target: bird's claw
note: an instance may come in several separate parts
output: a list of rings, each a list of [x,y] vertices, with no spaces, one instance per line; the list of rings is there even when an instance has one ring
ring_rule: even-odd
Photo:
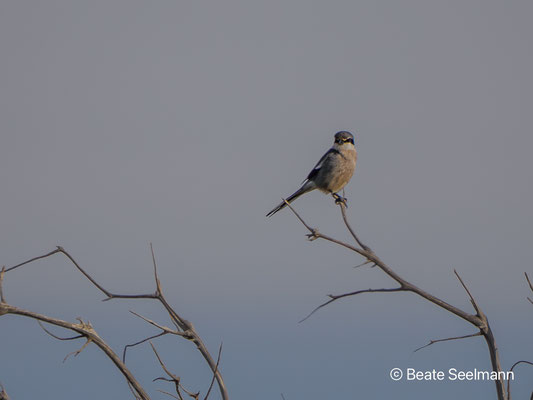
[[[333,193],[332,196],[333,196],[335,200],[335,204],[337,205],[342,203],[346,208],[347,206],[347,198],[343,197],[336,193]]]

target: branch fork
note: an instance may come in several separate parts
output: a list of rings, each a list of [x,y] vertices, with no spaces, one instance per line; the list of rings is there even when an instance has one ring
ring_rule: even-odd
[[[372,264],[377,267],[400,285],[394,288],[364,289],[338,295],[328,295],[329,299],[317,307],[300,322],[304,321],[320,309],[340,299],[366,293],[411,292],[466,321],[479,330],[475,333],[462,336],[433,340],[426,345],[414,350],[417,351],[436,343],[479,336],[483,337],[488,347],[493,371],[502,372],[498,351],[493,333],[490,327],[488,320],[466,285],[455,269],[454,273],[466,292],[476,313],[476,315],[458,308],[431,294],[404,279],[378,257],[374,251],[362,241],[352,228],[346,214],[346,203],[335,201],[340,209],[342,218],[347,229],[356,243],[352,244],[341,241],[319,232],[316,228],[311,228],[290,204],[286,201],[289,208],[308,231],[307,237],[313,240],[322,239],[331,242],[355,252],[364,258],[364,262],[355,268],[368,264]],[[495,382],[498,400],[510,400],[505,389],[504,382],[501,378]],[[526,275],[530,287],[533,292],[533,286]]]

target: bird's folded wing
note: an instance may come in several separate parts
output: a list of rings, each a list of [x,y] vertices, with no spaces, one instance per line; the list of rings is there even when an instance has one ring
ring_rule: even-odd
[[[328,157],[333,154],[341,154],[338,150],[334,148],[330,148],[321,158],[310,173],[309,173],[307,177],[302,183],[306,181],[311,180],[316,176],[320,169],[321,168]]]

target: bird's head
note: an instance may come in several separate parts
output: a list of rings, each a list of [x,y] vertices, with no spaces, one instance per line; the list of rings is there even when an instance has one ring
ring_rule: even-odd
[[[342,146],[346,144],[351,144],[353,147],[355,140],[354,136],[349,132],[347,131],[340,131],[335,134],[335,141],[334,141],[338,146]]]

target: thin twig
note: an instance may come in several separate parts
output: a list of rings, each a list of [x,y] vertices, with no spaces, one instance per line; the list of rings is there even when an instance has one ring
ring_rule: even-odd
[[[466,285],[456,270],[457,269],[454,269],[454,273],[458,279],[468,295],[472,304],[478,315],[479,316],[483,315],[482,314],[482,313],[474,298]]]
[[[209,396],[213,386],[216,379],[216,372],[218,371],[218,367],[220,362],[221,357],[222,347],[223,344],[221,343],[219,347],[218,355],[217,357],[216,368],[214,372],[213,371],[213,376],[209,387],[204,398],[204,400],[207,400]]]
[[[6,268],[7,267],[3,266],[0,272],[0,301],[1,303],[5,303],[5,300],[3,292],[3,281],[6,270]]]
[[[366,261],[353,267],[354,269],[362,267],[365,265],[373,263],[371,260],[366,260]]]
[[[151,341],[150,344],[162,368],[167,375],[172,379],[179,382],[179,377],[173,374],[169,371],[159,355],[155,347]]]
[[[87,273],[67,251],[63,247],[59,246],[54,250],[44,255],[36,257],[9,268],[6,272],[14,269],[34,261],[48,257],[57,253],[61,253],[68,258],[79,271],[95,286],[107,297],[102,301],[107,301],[113,299],[151,299],[159,301],[168,313],[172,322],[179,331],[175,331],[161,326],[152,321],[138,315],[147,322],[164,330],[168,333],[181,336],[193,342],[196,346],[211,369],[216,376],[216,380],[218,384],[221,394],[223,400],[228,400],[229,396],[219,369],[199,335],[196,331],[192,323],[183,318],[169,305],[162,292],[161,284],[158,276],[156,260],[152,244],[150,244],[154,273],[154,277],[156,284],[156,289],[154,293],[148,294],[119,294],[113,293],[106,289]],[[0,314],[5,313],[4,309],[0,308]],[[163,335],[154,335],[152,338],[158,337]],[[179,333],[180,329],[184,333]],[[120,363],[124,363],[119,358]],[[135,387],[136,392],[138,387]]]
[[[0,400],[10,400],[10,399],[5,389],[1,382],[0,384]]]
[[[533,293],[533,285],[527,273],[526,272],[524,273],[530,289]],[[533,300],[529,297],[526,298],[533,304]],[[1,283],[1,278],[0,281]],[[0,288],[1,290],[1,285]]]
[[[371,250],[360,249],[338,240],[318,232],[318,230],[311,228],[297,213],[291,205],[289,207],[302,223],[311,233],[314,238],[320,238],[337,244],[353,251],[366,258],[366,260],[372,262],[386,274],[400,284],[403,288],[411,291],[440,307],[456,315],[474,325],[480,327],[484,326],[484,324],[479,317],[466,312],[436,297],[407,281],[401,277],[395,272],[385,263]]]
[[[429,343],[414,350],[413,353],[430,346],[436,343],[447,341],[457,340],[462,339],[479,336],[481,336],[481,332],[475,332],[477,333],[462,336],[445,338],[441,339],[432,340],[431,339]]]
[[[158,334],[151,336],[137,342],[130,344],[125,345],[124,349],[123,350],[122,361],[125,363],[127,348],[136,346],[146,342],[147,341],[166,335],[169,332],[163,331]]]
[[[342,217],[347,228],[350,233],[354,239],[361,248],[366,251],[371,251],[371,249],[363,243],[361,241],[357,235],[352,228],[348,221],[346,214],[346,206],[343,202],[339,202],[339,204],[341,211]]]
[[[160,282],[157,271],[157,266],[155,258],[155,256],[152,243],[150,243],[150,247],[153,265],[154,271],[154,275],[156,286],[156,295],[160,295],[162,293],[161,291],[161,287]]]
[[[75,357],[79,355],[92,341],[93,340],[89,338],[88,337],[86,341],[81,348],[77,350],[67,354],[63,360],[63,364],[72,354]]]
[[[479,329],[481,334],[485,340],[489,351],[493,370],[497,372],[501,372],[501,366],[498,351],[493,333],[489,326],[488,321],[468,289],[456,271],[455,274],[468,294],[478,315],[473,315],[448,303],[433,295],[425,291],[404,279],[393,270],[385,263],[368,247],[364,245],[354,233],[347,221],[342,202],[336,202],[340,204],[342,215],[348,229],[356,241],[362,248],[358,248],[320,233],[315,229],[310,227],[298,214],[291,206],[287,204],[291,210],[302,223],[310,233],[308,236],[312,240],[320,238],[337,244],[353,251],[364,257],[368,261],[372,262],[386,274],[400,285],[400,288],[380,290],[385,292],[396,291],[410,291],[468,322]],[[301,322],[308,318],[319,309],[344,296],[349,296],[364,292],[379,291],[377,290],[369,290],[349,293],[335,298],[331,297],[329,301],[316,308],[305,318]],[[499,400],[506,400],[507,398],[503,379],[498,379],[495,383]]]
[[[186,333],[177,331],[178,330],[173,330],[165,326],[163,326],[139,314],[131,310],[129,312],[140,318],[146,322],[154,326],[167,333],[184,337],[188,339],[190,339],[190,335]]]
[[[524,360],[520,360],[520,361],[515,362],[510,369],[509,372],[513,372],[514,368],[519,365],[521,364],[525,364],[532,365],[533,367],[533,363],[529,361]],[[510,378],[507,382],[507,388],[508,400],[511,400],[511,388],[510,386],[511,380]]]
[[[183,398],[180,394],[179,397],[163,390],[157,389],[158,392],[165,394],[179,400],[183,400]]]
[[[114,352],[111,348],[96,332],[90,323],[85,323],[81,320],[80,323],[72,323],[62,320],[15,307],[6,303],[0,303],[0,315],[9,314],[18,315],[41,321],[46,323],[64,328],[76,332],[90,340],[98,346],[115,365],[133,387],[142,400],[149,400],[149,396],[133,375],[122,361]]]
[[[316,229],[309,226],[289,203],[285,201],[289,208],[306,228],[310,232],[307,236],[310,241],[320,238],[335,243],[348,249],[358,253],[366,258],[367,256],[367,252],[353,246],[349,244],[335,239],[327,235],[322,234]]]
[[[58,248],[44,255],[38,256],[28,260],[16,265],[11,267],[6,270],[6,272],[8,272],[22,266],[40,259],[42,259],[62,251]]]
[[[54,334],[45,328],[41,321],[37,321],[40,327],[49,335],[58,340],[62,341],[66,341],[78,339],[84,337],[84,335],[82,334],[76,336],[64,338],[58,336]]]
[[[320,309],[339,299],[346,297],[353,296],[363,293],[389,292],[410,291],[402,287],[398,288],[393,288],[371,289],[360,290],[353,292],[347,293],[340,295],[327,295],[331,298],[328,301],[318,306],[309,314],[306,317],[299,321],[299,323],[303,322],[312,316],[316,312]]]

